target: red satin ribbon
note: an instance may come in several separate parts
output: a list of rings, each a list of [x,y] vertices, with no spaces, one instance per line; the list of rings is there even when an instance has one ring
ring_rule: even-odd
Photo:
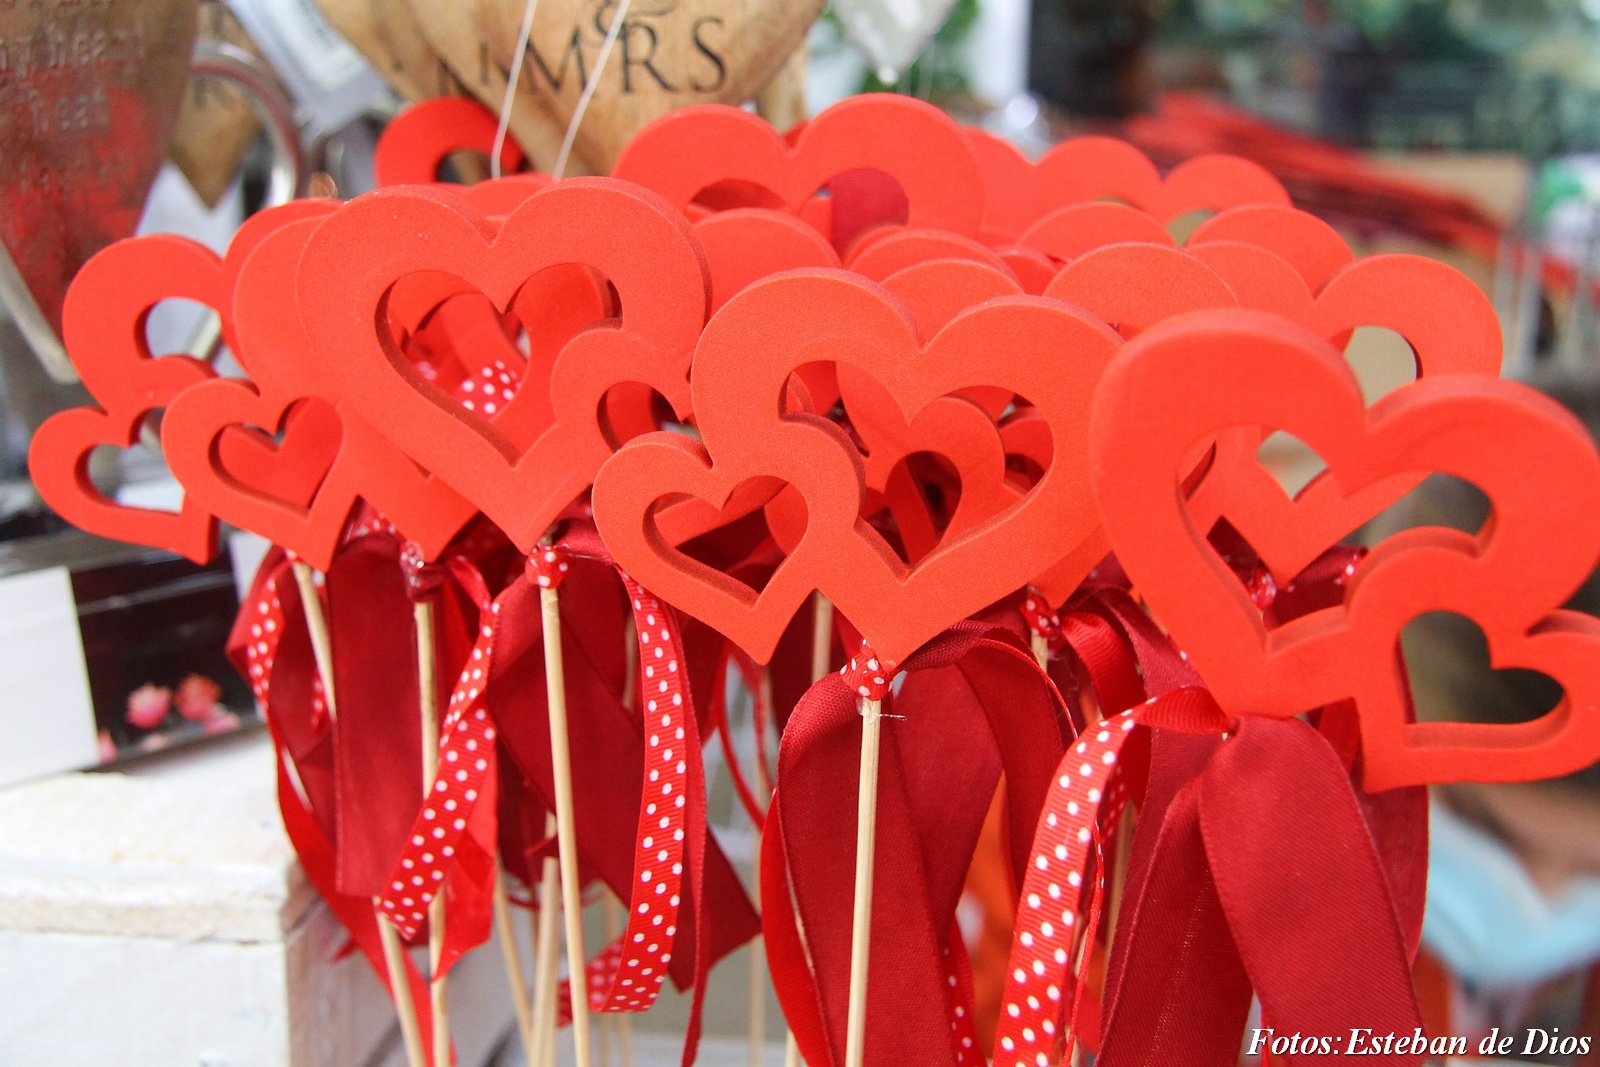
[[[317,781],[324,806],[332,803],[331,772],[310,773],[319,766],[318,753],[329,756],[329,744],[304,745],[308,725],[320,719],[320,730],[325,738],[331,724],[312,706],[321,685],[313,685],[316,668],[288,555],[275,547],[265,559],[243,603],[228,642],[228,656],[248,680],[263,711],[274,745],[279,807],[285,830],[308,878],[387,989],[390,980],[371,898],[342,893],[337,886],[335,849],[326,830],[332,819],[316,812],[316,795],[306,787]],[[432,1024],[427,982],[407,957],[406,975],[424,1047],[431,1046]],[[295,753],[295,737],[301,738],[301,754]]]
[[[1038,1064],[1052,1059],[1058,1039],[1070,1035],[1065,1007],[1087,999],[1070,965],[1077,947],[1066,929],[1094,935],[1082,912],[1105,878],[1096,843],[1111,828],[1122,795],[1143,796],[1143,809],[1108,973],[1100,1064],[1133,1065],[1234,1065],[1254,988],[1278,1032],[1345,1038],[1353,1025],[1409,1033],[1420,1023],[1408,969],[1420,926],[1426,811],[1413,790],[1367,798],[1350,784],[1359,763],[1350,708],[1327,708],[1313,717],[1327,736],[1300,720],[1228,722],[1182,657],[1123,590],[1102,586],[1083,606],[1124,634],[1154,698],[1114,725],[1104,724],[1069,752],[1041,817],[1013,950],[1011,982],[1001,1021],[995,1064]],[[1335,600],[1357,550],[1334,549],[1261,606],[1273,625]],[[1145,760],[1126,742],[1145,735],[1131,723],[1158,727],[1145,785]],[[1416,1063],[1416,1057],[1390,1057],[1388,1063]]]
[[[878,801],[878,827],[866,1057],[868,1064],[954,1064],[978,1063],[970,1000],[952,922],[974,847],[1002,769],[1006,775],[1012,863],[1019,880],[1036,816],[1063,745],[1066,708],[1015,631],[966,622],[934,640],[900,666],[905,675],[899,692],[886,697]],[[770,967],[785,1013],[807,1062],[817,1067],[843,1062],[854,863],[853,848],[860,737],[859,692],[832,673],[813,686],[796,706],[780,743],[778,787],[768,811],[762,858],[763,921]]]

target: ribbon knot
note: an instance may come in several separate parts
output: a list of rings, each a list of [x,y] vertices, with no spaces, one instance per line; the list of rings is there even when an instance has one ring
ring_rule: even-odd
[[[528,557],[526,565],[526,573],[539,588],[557,589],[562,583],[569,569],[569,555],[564,549],[551,545],[538,545]]]
[[[1039,594],[1030,587],[1024,598],[1021,609],[1022,614],[1032,634],[1044,638],[1052,649],[1058,647],[1064,638],[1060,617]]]
[[[895,673],[894,664],[880,659],[866,642],[862,641],[860,649],[840,671],[847,685],[864,699],[881,701],[890,691],[890,683]]]
[[[408,540],[402,546],[399,555],[400,564],[405,577],[407,595],[414,603],[430,596],[442,586],[447,576],[447,568],[442,565],[428,562],[418,544]]]

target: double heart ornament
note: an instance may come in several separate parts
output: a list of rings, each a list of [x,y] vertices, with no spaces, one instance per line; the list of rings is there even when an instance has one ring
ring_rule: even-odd
[[[759,661],[766,662],[794,613],[815,589],[830,598],[879,654],[895,662],[950,625],[1026,584],[1099,530],[1087,492],[1083,424],[1095,383],[1119,341],[1104,325],[1061,304],[1023,297],[994,301],[964,312],[926,339],[893,296],[858,276],[832,271],[793,271],[757,283],[730,300],[707,326],[695,354],[691,391],[700,440],[660,433],[632,441],[603,467],[593,489],[596,519],[620,565],[663,598],[716,628]],[[972,386],[1001,387],[1029,398],[1052,431],[1052,464],[1023,500],[964,534],[947,538],[912,568],[862,518],[864,473],[859,454],[839,427],[814,413],[784,413],[785,384],[798,369],[821,360],[860,370],[890,392],[909,424],[929,405]],[[718,508],[751,479],[778,479],[797,491],[805,506],[805,534],[759,592],[669,547],[655,526],[655,511],[664,503],[695,496]]]
[[[232,313],[239,353],[251,379],[217,379],[196,385],[176,398],[162,423],[162,441],[169,465],[189,496],[229,523],[262,534],[326,571],[359,498],[372,505],[431,560],[476,511],[470,503],[413,463],[351,411],[312,351],[294,304],[295,269],[308,238],[335,205],[329,203],[325,215],[289,223],[263,240],[239,271]],[[276,460],[281,466],[299,471],[300,483],[314,490],[300,498],[275,495],[240,479],[215,444],[241,425],[269,434],[285,428]],[[320,412],[319,422],[332,422],[333,433],[319,442],[305,440],[303,411]]]
[[[29,448],[30,473],[44,501],[72,524],[98,535],[166,549],[203,563],[216,553],[217,518],[187,494],[177,512],[125,505],[106,497],[90,478],[90,457],[97,448],[129,448],[138,444],[148,417],[163,410],[187,389],[211,379],[216,374],[206,362],[186,354],[159,354],[151,350],[146,325],[150,312],[165,301],[187,299],[219,316],[222,336],[232,350],[240,350],[230,311],[236,276],[257,245],[278,226],[321,210],[314,203],[302,201],[263,211],[239,228],[223,258],[195,242],[169,235],[150,235],[122,241],[97,254],[78,272],[63,307],[63,336],[80,377],[98,406],[75,407],[51,417],[36,432]],[[285,471],[262,438],[232,433],[218,442],[219,453],[242,482],[305,496],[304,478],[296,471]]]
[[[531,196],[495,227],[467,202],[448,192],[414,188],[376,193],[341,208],[320,225],[305,246],[298,272],[298,305],[318,358],[334,369],[339,391],[356,414],[415,461],[472,501],[525,551],[544,536],[562,511],[587,489],[595,473],[617,444],[601,412],[608,392],[622,383],[645,385],[686,411],[689,361],[706,315],[709,290],[705,260],[685,219],[655,194],[609,179],[572,179]],[[576,264],[592,268],[617,291],[621,313],[578,333],[556,355],[548,377],[530,389],[547,389],[553,422],[524,441],[514,436],[516,398],[500,411],[468,410],[420,374],[402,354],[385,320],[388,297],[402,280],[424,272],[449,276],[475,289],[501,312],[511,308],[520,291],[543,270]]]
[[[1353,697],[1360,715],[1367,788],[1373,791],[1426,782],[1526,780],[1568,773],[1600,757],[1600,621],[1559,608],[1600,561],[1600,457],[1584,427],[1560,407],[1523,386],[1476,375],[1448,375],[1404,385],[1367,408],[1346,362],[1324,339],[1284,320],[1248,312],[1216,312],[1165,323],[1127,346],[1106,372],[1098,394],[1090,430],[1094,487],[1110,539],[1130,579],[1229,714],[1289,717]],[[1477,533],[1417,528],[1383,540],[1344,580],[1344,601],[1269,630],[1255,601],[1210,545],[1177,488],[1194,443],[1238,425],[1287,430],[1328,463],[1309,507],[1263,480],[1233,483],[1220,501],[1221,515],[1269,559],[1275,542],[1332,546],[1393,499],[1392,487],[1435,472],[1477,485],[1490,498],[1494,517]],[[1555,711],[1519,725],[1413,722],[1399,647],[1402,627],[1423,614],[1442,611],[1463,615],[1484,629],[1495,668],[1518,667],[1542,672],[1561,684],[1566,696]],[[1324,505],[1324,497],[1365,503],[1355,511]]]

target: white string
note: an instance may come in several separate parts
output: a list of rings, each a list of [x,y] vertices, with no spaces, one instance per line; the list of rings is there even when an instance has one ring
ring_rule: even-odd
[[[631,0],[621,0],[598,55],[595,68],[591,71],[565,133],[552,173],[554,178],[561,179],[569,159],[577,131],[597,87],[600,78],[626,19]]]
[[[514,61],[508,79],[499,114],[498,122],[489,161],[491,177],[497,179],[502,176],[501,157],[514,107],[522,70],[530,40],[533,21],[538,0],[528,0],[520,26]]]

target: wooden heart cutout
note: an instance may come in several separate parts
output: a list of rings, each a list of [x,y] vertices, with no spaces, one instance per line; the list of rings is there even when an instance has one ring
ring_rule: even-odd
[[[704,251],[709,270],[713,313],[737,293],[760,279],[785,270],[809,267],[839,267],[839,259],[831,245],[813,228],[792,215],[760,208],[743,208],[714,213],[694,223],[693,230]]]
[[[1417,378],[1430,379],[1451,375],[1497,378],[1501,364],[1502,336],[1495,310],[1478,287],[1458,271],[1433,259],[1405,254],[1387,254],[1358,259],[1331,278],[1312,303],[1306,325],[1324,339],[1339,344],[1357,326],[1379,326],[1398,332],[1414,350]],[[1297,523],[1271,524],[1258,521],[1249,509],[1282,496],[1273,477],[1258,461],[1255,454],[1267,432],[1232,430],[1219,437],[1213,464],[1189,501],[1189,514],[1197,526],[1209,531],[1225,508],[1261,532],[1253,546],[1279,583],[1289,581],[1325,547],[1361,524],[1362,516],[1378,513],[1417,486],[1426,472],[1402,475],[1344,494],[1318,479],[1306,485],[1296,497]],[[1295,283],[1278,266],[1272,272],[1293,289]]]
[[[1218,154],[1197,156],[1182,163],[1163,178],[1153,163],[1135,146],[1114,138],[1098,136],[1075,137],[1054,146],[1032,164],[1012,147],[989,134],[967,130],[984,169],[985,229],[991,239],[1014,238],[1030,225],[1059,207],[1101,200],[1122,201],[1149,214],[1163,224],[1195,211],[1221,211],[1242,205],[1267,204],[1290,206],[1291,200],[1277,179],[1257,164],[1238,157]]]
[[[619,450],[597,476],[593,498],[597,523],[621,566],[662,597],[720,631],[764,663],[795,612],[813,589],[824,592],[881,655],[897,661],[944,628],[1019,588],[1097,533],[1098,523],[1083,496],[1082,406],[1119,341],[1106,327],[1058,303],[1023,297],[972,308],[925,342],[898,301],[871,282],[841,271],[795,271],[755,284],[731,300],[707,326],[696,354],[691,390],[702,442],[671,434],[647,435]],[[1026,500],[962,536],[947,539],[912,569],[861,518],[865,480],[859,455],[838,426],[811,414],[783,414],[783,387],[797,366],[826,359],[863,370],[892,393],[909,421],[935,401],[974,385],[997,385],[1035,398],[1055,437],[1054,461]],[[804,537],[759,593],[666,547],[654,528],[653,513],[661,501],[694,495],[720,508],[740,484],[758,477],[776,478],[799,490],[807,511]]]
[[[1301,327],[1254,312],[1218,312],[1163,324],[1127,346],[1105,374],[1090,422],[1095,493],[1118,560],[1228,713],[1284,717],[1353,697],[1361,720],[1367,789],[1464,780],[1535,780],[1576,770],[1600,758],[1600,620],[1558,609],[1600,560],[1600,457],[1583,427],[1559,406],[1517,383],[1456,374],[1405,385],[1368,407],[1341,353]],[[1415,471],[1448,473],[1477,485],[1492,500],[1493,518],[1476,536],[1432,527],[1406,531],[1382,542],[1346,582],[1344,602],[1269,631],[1252,599],[1187,515],[1177,484],[1183,458],[1195,441],[1234,425],[1278,427],[1297,435],[1328,462],[1328,481],[1350,493]],[[1566,689],[1562,706],[1533,722],[1511,726],[1461,723],[1407,723],[1408,695],[1398,652],[1401,628],[1410,620],[1431,611],[1452,611],[1475,621],[1487,635],[1494,667],[1522,667],[1546,673]],[[1296,522],[1293,507],[1280,491],[1270,522]],[[1252,544],[1268,530],[1244,522],[1236,527]]]
[[[227,318],[230,283],[219,256],[197,243],[176,236],[154,235],[113,244],[90,260],[78,274],[63,306],[64,339],[82,380],[100,407],[80,407],[61,412],[44,421],[33,437],[29,452],[30,473],[43,500],[67,522],[101,536],[167,549],[202,563],[216,552],[216,526],[213,516],[187,496],[177,513],[120,505],[101,494],[88,477],[89,456],[99,446],[131,447],[136,444],[146,415],[171,403],[183,390],[214,377],[208,364],[185,355],[157,355],[150,351],[144,325],[148,310],[167,299],[189,299],[205,305]]]
[[[706,189],[737,183],[742,188],[764,191],[791,213],[801,213],[818,191],[842,175],[864,170],[879,171],[898,182],[908,201],[907,226],[945,230],[966,236],[976,235],[982,218],[982,178],[978,163],[959,126],[935,107],[906,97],[870,93],[840,101],[805,124],[790,143],[763,120],[738,108],[707,106],[682,109],[665,116],[639,132],[618,158],[612,176],[654,189],[683,211]]]
[[[824,5],[823,0],[682,0],[672,3],[631,7],[576,135],[578,154],[597,168],[608,169],[634,133],[666,113],[692,105],[739,104],[750,99],[776,75],[800,45]],[[523,78],[533,95],[562,129],[567,128],[617,8],[614,4],[595,5],[589,0],[541,0],[532,26]],[[522,0],[477,0],[477,18],[500,66],[508,69],[526,5]]]
[[[406,184],[431,184],[437,181],[438,170],[450,155],[458,151],[476,151],[487,157],[491,154],[497,127],[497,117],[475,101],[458,97],[438,97],[406,108],[390,121],[378,139],[373,163],[377,184],[382,187]],[[508,137],[502,147],[500,158],[503,173],[512,174],[520,168],[525,157],[516,141]]]
[[[439,3],[434,0],[389,0],[394,5],[407,9],[424,39],[461,88],[476,98],[496,119],[504,101],[510,72],[497,60],[482,31],[472,2]],[[509,116],[509,131],[533,159],[537,168],[545,171],[555,164],[566,126],[557,123],[524,86],[519,86],[516,103]],[[566,177],[595,172],[585,161],[569,159]]]
[[[652,387],[686,414],[688,363],[705,318],[709,288],[705,262],[682,215],[652,193],[609,179],[570,179],[536,194],[505,218],[497,234],[482,215],[448,191],[433,189],[382,190],[354,200],[324,221],[305,247],[297,277],[301,318],[318,354],[334,366],[341,393],[368,424],[480,508],[524,551],[529,551],[565,507],[581,494],[614,448],[599,413],[607,391],[622,382]],[[564,347],[552,366],[548,387],[555,422],[522,447],[504,431],[505,411],[490,418],[463,408],[415,372],[381,324],[386,295],[402,277],[424,271],[450,274],[474,287],[503,311],[527,282],[544,268],[572,264],[589,266],[608,278],[621,298],[621,320],[582,331]],[[528,377],[517,392],[546,387]]]
[[[850,270],[879,282],[907,267],[932,260],[966,260],[985,264],[997,271],[1009,274],[1009,269],[1001,256],[977,240],[934,229],[904,228],[895,230],[869,243],[858,243],[846,263]]]
[[[430,560],[439,554],[476,510],[450,488],[424,472],[350,411],[326,365],[317,360],[293,307],[296,267],[307,242],[326,214],[288,224],[261,241],[239,272],[232,312],[240,350],[255,382],[219,380],[192,387],[174,401],[163,424],[163,445],[175,474],[189,493],[223,519],[289,548],[323,571],[330,565],[358,497],[368,501]],[[302,500],[263,488],[257,481],[241,478],[216,446],[242,424],[270,431],[292,413],[312,404],[337,409],[332,439],[297,453],[289,450],[290,439],[272,456],[278,466],[297,466],[319,477],[300,477],[316,491]]]
[[[1099,201],[1067,206],[1048,213],[1027,229],[1017,240],[1019,246],[1042,254],[1058,264],[1067,263],[1091,251],[1108,245],[1133,242],[1173,247],[1176,243],[1161,223],[1146,212],[1125,204]]]
[[[1127,339],[1171,317],[1199,310],[1238,307],[1238,301],[1225,281],[1196,257],[1163,245],[1130,243],[1105,246],[1080,256],[1061,270],[1043,295],[1084,309],[1096,317],[1112,325]]]
[[[1202,222],[1189,237],[1185,247],[1220,241],[1236,241],[1264,248],[1277,254],[1293,265],[1313,292],[1320,290],[1332,276],[1356,259],[1344,239],[1324,221],[1310,213],[1279,205],[1258,204],[1229,208]]]

